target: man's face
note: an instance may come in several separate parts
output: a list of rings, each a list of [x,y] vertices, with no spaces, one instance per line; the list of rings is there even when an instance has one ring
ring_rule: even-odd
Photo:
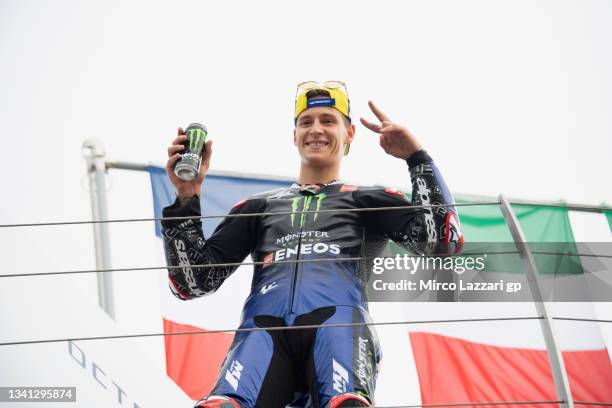
[[[355,126],[351,125],[347,128],[343,119],[343,115],[334,108],[326,107],[315,107],[307,109],[301,113],[297,120],[294,132],[294,143],[297,148],[303,163],[315,166],[325,166],[334,164],[342,159],[343,152],[343,145],[346,143],[351,143],[354,136]]]

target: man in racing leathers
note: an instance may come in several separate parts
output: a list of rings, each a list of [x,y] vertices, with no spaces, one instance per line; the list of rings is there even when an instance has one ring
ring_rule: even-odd
[[[255,195],[236,204],[210,238],[204,239],[199,219],[163,221],[166,255],[169,268],[170,289],[181,300],[213,294],[237,266],[195,267],[204,264],[241,263],[249,253],[255,263],[251,292],[245,302],[240,329],[264,328],[269,330],[240,331],[236,334],[211,395],[198,402],[199,407],[260,407],[273,408],[289,406],[340,407],[372,407],[378,365],[381,354],[374,327],[362,324],[370,322],[365,289],[371,269],[371,258],[379,255],[388,239],[421,253],[443,247],[445,251],[454,252],[460,248],[462,239],[452,197],[432,160],[409,130],[393,122],[370,101],[369,107],[381,123],[375,124],[361,118],[361,124],[380,136],[380,144],[387,154],[406,161],[411,177],[412,201],[397,190],[347,185],[338,180],[341,158],[346,155],[355,133],[355,125],[350,122],[348,97],[344,83],[331,81],[321,84],[308,82],[299,86],[296,101],[294,142],[301,158],[300,179],[290,187]],[[212,152],[212,140],[206,143],[199,178],[193,182],[182,181],[174,175],[173,168],[180,156],[186,136],[180,128],[178,136],[168,150],[167,173],[177,190],[177,198],[174,204],[164,209],[164,217],[200,216],[200,189],[208,169]],[[350,326],[276,330],[267,329],[310,325],[333,325],[355,323]],[[364,211],[360,209],[402,206],[425,206],[418,208]],[[362,258],[357,260],[345,260],[341,258]]]

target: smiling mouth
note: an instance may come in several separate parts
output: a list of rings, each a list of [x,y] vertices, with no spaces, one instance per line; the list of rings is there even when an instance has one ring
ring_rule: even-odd
[[[327,147],[329,144],[329,142],[323,141],[312,141],[304,143],[306,146],[312,148],[320,148]]]

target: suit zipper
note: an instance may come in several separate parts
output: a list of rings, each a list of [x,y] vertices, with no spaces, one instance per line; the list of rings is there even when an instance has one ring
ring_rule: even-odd
[[[298,240],[297,252],[296,257],[296,261],[300,260],[301,249],[301,245],[303,228],[306,223],[306,215],[305,211],[309,208],[310,201],[312,200],[312,196],[306,195],[303,198],[303,208],[299,218],[300,225],[299,229]],[[299,272],[299,264],[297,261],[294,266],[291,287],[291,293],[289,307],[290,312],[293,312],[293,307],[294,301],[297,282],[297,276]]]

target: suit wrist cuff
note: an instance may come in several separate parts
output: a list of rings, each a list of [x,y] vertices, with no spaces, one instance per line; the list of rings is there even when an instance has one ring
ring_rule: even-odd
[[[408,163],[409,168],[412,168],[417,166],[421,164],[433,161],[431,157],[429,155],[425,150],[421,149],[413,154],[408,158],[406,160],[407,165]]]
[[[197,217],[201,216],[200,203],[200,198],[196,195],[186,200],[182,200],[177,196],[174,203],[170,206],[166,207],[161,211],[164,218],[175,217]],[[180,219],[176,220],[162,220],[161,223],[164,228],[169,228],[174,227],[186,221],[185,219]],[[196,218],[191,220],[196,224],[201,224],[201,220]]]

